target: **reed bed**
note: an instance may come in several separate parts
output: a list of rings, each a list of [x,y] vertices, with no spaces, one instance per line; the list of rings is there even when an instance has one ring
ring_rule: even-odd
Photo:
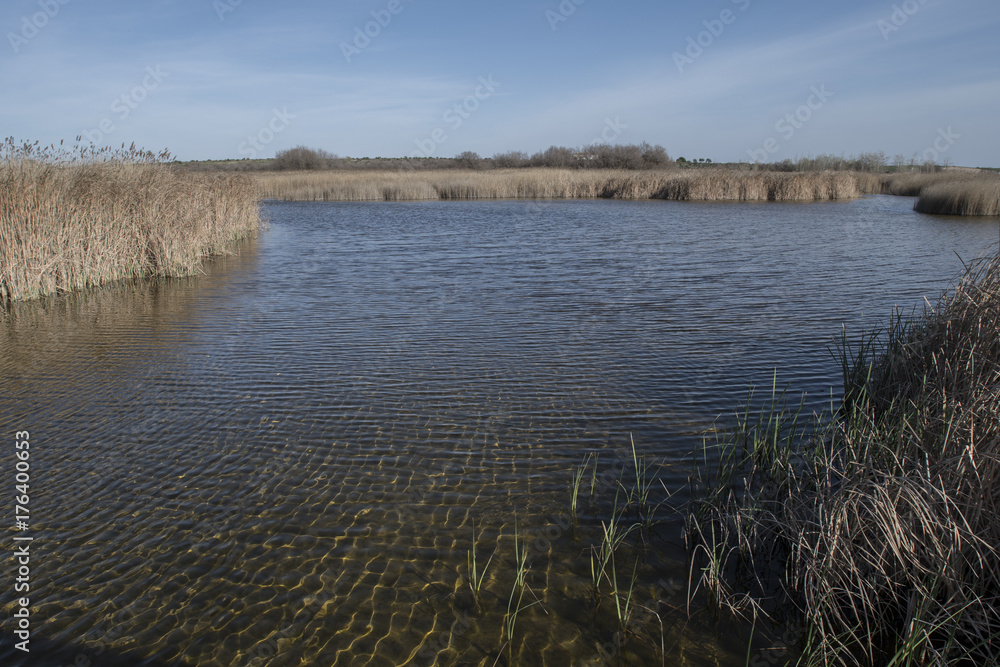
[[[1000,664],[1000,256],[976,262],[938,306],[910,323],[899,317],[883,332],[867,335],[857,344],[842,343],[839,353],[844,368],[845,400],[831,415],[806,420],[775,392],[768,407],[755,416],[745,412],[714,458],[708,455],[692,480],[697,488],[685,535],[700,574],[693,579],[692,591],[706,591],[719,606],[739,614],[804,625],[802,665]]]
[[[459,170],[424,172],[367,172],[311,171],[260,173],[253,174],[264,197],[278,199],[303,201],[365,201],[501,199],[573,199],[577,198],[664,199],[688,201],[804,201],[844,199],[860,196],[855,178],[849,172],[814,172],[790,173],[718,169],[630,171],[620,170],[580,170],[548,168],[482,170]]]
[[[622,170],[538,168],[515,169],[406,171],[302,171],[258,172],[251,174],[265,198],[295,201],[394,201],[499,199],[658,199],[682,201],[732,201],[741,202],[838,200],[856,198],[870,193],[921,197],[914,208],[921,212],[964,215],[997,215],[1000,204],[1000,176],[968,171],[884,174],[842,171],[806,172],[724,169]]]
[[[914,209],[919,212],[935,214],[973,216],[1000,216],[1000,176],[981,176],[949,183],[933,184],[923,188],[915,205]]]
[[[976,170],[946,170],[938,172],[926,173],[911,172],[887,174],[855,173],[859,190],[865,194],[883,194],[918,197],[913,209],[922,213],[971,216],[1000,216],[1000,175]]]
[[[185,174],[155,162],[130,160],[128,155],[88,161],[37,158],[13,153],[0,160],[0,304],[86,288],[111,281],[149,276],[185,276],[197,271],[204,257],[225,252],[236,241],[253,235],[260,229],[259,196],[254,183],[246,176],[235,174]]]

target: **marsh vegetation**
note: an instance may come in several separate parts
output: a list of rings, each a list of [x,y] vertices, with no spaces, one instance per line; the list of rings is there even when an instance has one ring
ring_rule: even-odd
[[[260,172],[252,174],[265,198],[305,201],[373,201],[483,199],[567,199],[590,198],[629,199],[659,199],[685,201],[802,201],[847,199],[860,196],[857,179],[848,172],[791,173],[719,169],[707,170],[636,170],[539,168],[517,169],[382,172],[334,171]]]
[[[225,252],[234,241],[256,234],[261,224],[256,186],[245,174],[185,173],[163,164],[170,156],[131,148],[116,150],[75,149],[67,150],[33,144],[15,144],[10,138],[0,149],[0,304],[80,289],[118,280],[154,276],[183,276],[195,273],[206,256]]]
[[[531,155],[516,150],[484,158],[469,151],[452,158],[342,158],[326,151],[300,146],[279,152],[273,160],[183,165],[187,171],[207,168],[251,171],[266,198],[303,201],[388,201],[454,199],[551,199],[584,198],[661,199],[684,201],[808,201],[856,198],[870,193],[919,197],[916,208],[919,212],[954,215],[991,216],[1000,214],[1000,174],[984,170],[943,168],[931,163],[908,162],[898,155],[891,167],[883,153],[865,153],[849,158],[823,155],[768,164],[714,164],[710,159],[671,159],[662,146],[639,145],[596,145],[573,149],[555,145]]]
[[[400,201],[495,199],[654,199],[684,201],[815,201],[849,199],[866,194],[917,196],[917,212],[971,216],[1000,216],[1000,174],[977,170],[948,170],[900,165],[888,174],[881,154],[864,155],[852,160],[820,158],[768,165],[713,165],[708,161],[672,160],[661,146],[590,146],[578,149],[554,146],[533,155],[513,151],[486,158],[468,152],[451,159],[352,160],[302,146],[280,152],[275,159],[252,163],[172,163],[168,152],[157,155],[134,147],[112,150],[78,146],[71,150],[6,139],[0,153],[0,304],[145,276],[181,276],[195,273],[204,257],[224,252],[234,241],[254,235],[260,227],[259,202],[261,198],[302,201]]]
[[[581,198],[658,199],[685,201],[807,201],[849,199],[868,194],[885,194],[919,197],[915,207],[920,212],[951,215],[1000,216],[1000,174],[987,171],[942,169],[931,164],[909,165],[899,161],[890,169],[881,154],[866,154],[850,159],[826,156],[764,165],[715,165],[709,161],[671,160],[662,147],[643,144],[636,146],[598,146],[575,150],[555,146],[531,156],[516,151],[485,158],[466,152],[450,160],[438,158],[354,160],[299,146],[280,153],[273,161],[260,161],[249,169],[265,198],[302,201],[392,201],[448,199],[558,199]]]
[[[803,665],[999,664],[1000,658],[1000,401],[1000,256],[975,264],[947,297],[921,317],[909,321],[901,317],[853,342],[845,337],[838,351],[843,370],[844,400],[825,416],[807,416],[778,391],[760,413],[745,412],[732,429],[709,449],[694,478],[695,490],[686,535],[698,577],[691,583],[716,606],[756,622],[802,623]]]

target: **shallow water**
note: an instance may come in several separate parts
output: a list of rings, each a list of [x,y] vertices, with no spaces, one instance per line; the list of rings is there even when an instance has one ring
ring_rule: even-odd
[[[270,230],[197,278],[112,288],[16,308],[0,325],[0,424],[8,441],[18,429],[31,432],[32,642],[68,664],[79,655],[110,664],[189,665],[494,664],[502,645],[501,626],[513,580],[514,522],[529,545],[529,586],[540,603],[518,616],[514,656],[518,664],[588,664],[615,649],[613,605],[590,603],[587,545],[610,514],[616,473],[631,465],[630,437],[656,467],[676,506],[685,500],[691,455],[718,417],[744,401],[749,384],[791,386],[813,411],[828,405],[840,372],[827,350],[845,324],[851,333],[937,298],[963,265],[997,240],[997,220],[942,218],[913,213],[911,198],[874,197],[850,202],[806,204],[708,204],[606,201],[340,204],[267,203]],[[747,648],[739,633],[683,611],[686,566],[678,516],[665,510],[648,555],[638,566],[638,592],[658,605],[669,665],[743,665]],[[571,470],[589,453],[600,454],[596,498],[583,501],[577,528],[568,519]],[[474,525],[481,565],[497,547],[478,612],[464,578]],[[636,664],[656,657],[652,647],[633,640],[625,655]],[[764,658],[773,657],[781,639],[754,644]],[[0,592],[7,620],[14,609],[12,585]],[[19,665],[6,631],[0,657]],[[14,474],[10,449],[2,466]]]

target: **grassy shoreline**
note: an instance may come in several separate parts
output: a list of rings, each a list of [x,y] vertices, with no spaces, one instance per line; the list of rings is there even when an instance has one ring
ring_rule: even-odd
[[[845,171],[788,172],[725,168],[638,170],[534,168],[478,170],[464,169],[418,171],[358,170],[250,171],[264,198],[292,201],[404,201],[497,199],[659,199],[681,201],[813,201],[851,199],[872,193],[919,197],[914,209],[929,214],[1000,216],[1000,175],[983,172],[947,171],[932,173],[909,173],[879,174]]]
[[[13,155],[0,162],[0,307],[8,307],[12,302],[83,289],[114,281],[154,276],[186,276],[197,272],[205,256],[224,253],[237,241],[255,235],[261,227],[258,192],[250,178],[240,174],[193,174],[180,172],[162,164],[143,160],[139,154],[113,156],[109,159],[81,161],[40,158],[29,154]]]
[[[1000,285],[1000,255],[974,264],[952,292],[921,317],[908,322],[898,317],[886,330],[840,348],[845,388],[844,404],[826,416],[803,416],[778,395],[760,415],[745,414],[700,466],[693,480],[697,496],[690,509],[686,534],[696,576],[693,585],[719,607],[742,617],[803,625],[803,665],[1000,664]]]

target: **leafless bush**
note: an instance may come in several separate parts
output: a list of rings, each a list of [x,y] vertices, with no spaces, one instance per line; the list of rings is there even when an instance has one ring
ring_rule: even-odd
[[[466,151],[456,156],[454,160],[457,167],[463,169],[470,169],[474,170],[483,169],[486,165],[483,159],[478,153],[470,151]]]
[[[303,146],[277,151],[272,167],[278,170],[313,170],[326,169],[336,166],[338,159],[336,155],[320,149],[314,149]]]
[[[495,154],[492,159],[494,166],[501,169],[521,168],[529,165],[530,159],[526,153],[519,151],[512,151],[508,152]]]
[[[577,161],[576,152],[572,149],[566,147],[552,146],[551,147],[532,156],[530,160],[530,165],[536,167],[546,167],[563,168],[575,166]]]
[[[656,168],[669,166],[672,162],[665,148],[660,145],[653,145],[643,142],[639,147],[645,167],[650,168]]]
[[[585,166],[596,168],[609,169],[640,170],[644,165],[642,149],[637,146],[598,144],[587,147],[582,151],[585,158]]]

